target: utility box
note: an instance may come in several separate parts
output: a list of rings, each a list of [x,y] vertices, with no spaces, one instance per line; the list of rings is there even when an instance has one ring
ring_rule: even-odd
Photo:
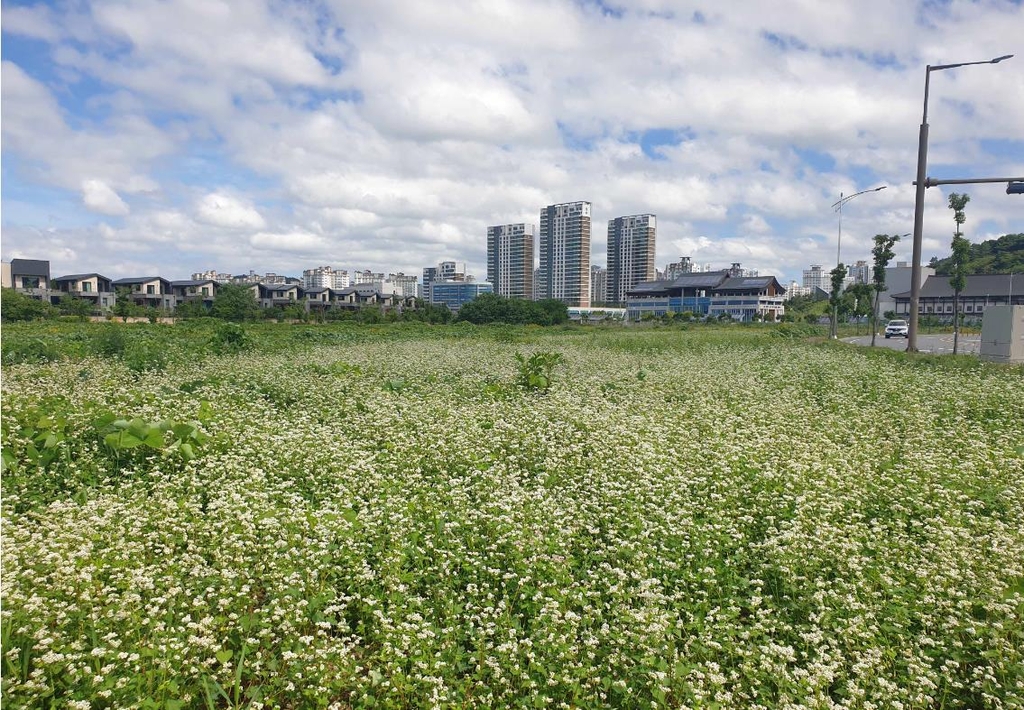
[[[1024,306],[999,305],[986,308],[984,314],[980,350],[980,360],[1012,364],[1024,363]]]

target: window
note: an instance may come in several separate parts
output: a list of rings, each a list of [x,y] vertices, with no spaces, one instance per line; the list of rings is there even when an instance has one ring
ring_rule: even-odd
[[[155,293],[155,286],[153,285],[147,285],[146,288],[146,294],[149,295],[154,295]]]
[[[952,304],[946,304],[945,307],[945,312],[948,313],[952,313],[953,308]]]
[[[81,291],[84,293],[88,293],[92,291],[92,286],[91,282],[85,281],[81,283]]]
[[[201,292],[204,297],[209,296],[209,287],[202,287]]]
[[[22,276],[21,279],[23,288],[28,289],[40,288],[40,278],[32,276]]]

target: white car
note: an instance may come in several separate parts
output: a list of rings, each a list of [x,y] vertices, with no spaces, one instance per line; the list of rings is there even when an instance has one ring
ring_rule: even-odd
[[[888,339],[892,337],[901,337],[908,338],[909,328],[907,321],[903,320],[892,320],[886,325],[885,332],[885,338]]]

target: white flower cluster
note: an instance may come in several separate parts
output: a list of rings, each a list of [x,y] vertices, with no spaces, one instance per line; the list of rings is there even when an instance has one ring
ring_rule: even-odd
[[[372,339],[353,345],[171,364],[164,372],[133,377],[117,363],[68,363],[5,368],[2,404],[11,462],[3,478],[3,703],[5,707],[523,707],[949,708],[1018,707],[1024,703],[1024,383],[1018,371],[995,367],[963,368],[769,339],[673,331],[522,331],[514,344],[452,328],[452,338]],[[125,417],[203,419],[208,442],[191,462],[149,453],[112,456],[89,428],[98,405]],[[12,425],[57,408],[66,422],[58,456],[44,468],[30,463],[27,436]],[[516,389],[516,350],[557,351],[565,357],[547,394]]]

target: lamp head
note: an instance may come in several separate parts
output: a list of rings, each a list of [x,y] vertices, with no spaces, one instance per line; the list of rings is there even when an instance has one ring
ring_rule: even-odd
[[[994,64],[1013,57],[1014,55],[1010,54],[1012,55],[1004,55],[997,58],[993,59],[990,63]]]

